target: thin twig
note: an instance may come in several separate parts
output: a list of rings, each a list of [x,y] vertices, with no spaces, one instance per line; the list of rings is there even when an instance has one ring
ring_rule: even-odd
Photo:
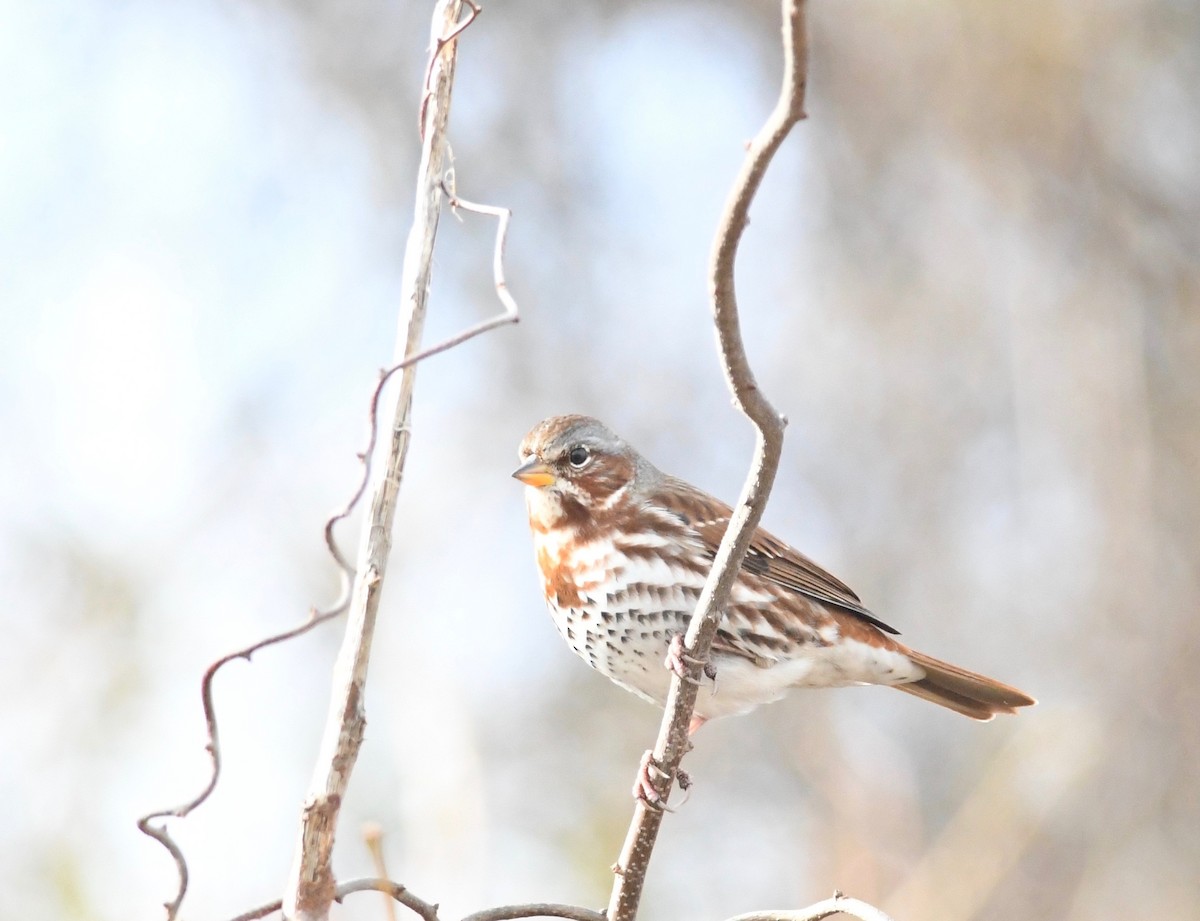
[[[446,193],[448,206],[497,217],[497,229],[493,255],[493,279],[497,297],[505,308],[503,312],[476,324],[434,345],[410,355],[389,367],[380,371],[379,378],[370,398],[367,444],[358,455],[363,467],[359,483],[350,500],[328,520],[325,526],[326,543],[339,566],[353,578],[355,568],[346,562],[334,537],[333,530],[335,525],[349,516],[365,492],[369,481],[371,461],[378,438],[378,407],[385,386],[397,372],[458,346],[469,340],[498,327],[519,322],[519,310],[507,287],[503,262],[511,214],[510,209],[465,201],[453,195],[443,179],[438,186]]]
[[[340,903],[346,896],[356,892],[367,891],[377,891],[389,896],[395,901],[409,908],[425,921],[439,921],[437,905],[429,903],[412,894],[405,886],[385,878],[363,878],[346,882],[337,886],[332,899]],[[255,921],[282,910],[282,900],[276,900],[270,903],[250,910],[235,917],[230,921]]]
[[[256,921],[260,919],[282,910],[282,899],[277,899],[272,902],[247,911],[229,920],[232,921]]]
[[[529,903],[495,907],[479,911],[464,917],[461,921],[511,921],[528,918],[561,918],[570,921],[606,921],[604,913],[576,906],[556,903]],[[409,908],[425,921],[439,921],[439,906],[425,901],[414,895],[403,885],[384,878],[364,878],[343,883],[336,888],[334,900],[340,903],[349,894],[362,891],[378,891],[390,896],[397,902]],[[255,921],[282,910],[282,900],[276,900],[239,915],[229,921]]]
[[[434,46],[431,50],[423,83],[422,96],[418,111],[418,128],[420,140],[424,141],[426,126],[426,115],[429,102],[433,94],[431,85],[435,64],[438,60],[443,47],[455,39],[472,24],[478,15],[482,12],[482,8],[471,0],[463,0],[469,8],[469,13],[465,19],[457,23],[445,34],[434,39]]]
[[[497,217],[498,224],[493,263],[494,283],[498,298],[504,306],[504,312],[474,325],[381,371],[369,401],[367,446],[357,455],[362,464],[361,479],[347,502],[326,521],[323,531],[327,547],[341,571],[342,586],[337,600],[327,609],[313,609],[302,624],[230,653],[213,662],[203,674],[201,693],[208,738],[205,746],[211,758],[210,778],[200,794],[178,807],[153,812],[139,819],[137,825],[142,832],[157,840],[168,850],[176,864],[179,880],[177,895],[166,905],[168,921],[176,917],[189,883],[189,872],[184,855],[165,827],[150,824],[157,818],[184,817],[206,801],[217,785],[221,767],[218,727],[211,686],[217,671],[230,662],[239,659],[249,660],[254,653],[269,646],[292,639],[345,612],[349,605],[355,569],[345,559],[336,541],[334,528],[351,515],[365,493],[370,475],[371,461],[378,436],[378,407],[384,387],[396,373],[500,326],[519,322],[519,308],[506,286],[503,259],[511,213],[510,209],[473,203],[448,195],[448,204],[452,207]]]
[[[734,284],[734,265],[739,244],[748,220],[749,209],[773,156],[796,123],[803,119],[807,62],[807,41],[803,0],[783,0],[784,81],[777,105],[750,145],[719,224],[710,262],[710,291],[723,368],[736,405],[756,427],[756,445],[752,466],[683,642],[685,654],[696,661],[689,669],[696,684],[674,675],[653,757],[662,771],[657,787],[661,800],[665,802],[688,744],[687,727],[693,711],[701,673],[739,568],[762,514],[778,466],[785,423],[757,386],[742,342]],[[607,914],[610,921],[632,921],[636,916],[647,868],[665,811],[639,800],[619,859]]]
[[[335,539],[334,527],[351,515],[365,493],[370,477],[371,461],[378,436],[378,406],[385,386],[396,373],[500,326],[519,322],[519,309],[506,284],[503,260],[511,215],[510,209],[470,202],[448,194],[449,207],[495,216],[498,220],[493,262],[494,285],[505,312],[476,324],[381,371],[369,400],[367,445],[357,455],[362,465],[361,479],[347,502],[325,521],[324,530],[325,544],[341,571],[342,587],[337,600],[327,609],[313,609],[302,624],[230,653],[213,662],[203,674],[201,693],[208,738],[205,746],[211,758],[211,775],[201,793],[186,803],[174,808],[156,811],[138,820],[139,830],[162,843],[175,861],[179,880],[177,895],[166,905],[168,921],[175,918],[188,888],[189,872],[183,853],[163,825],[150,825],[157,818],[184,817],[206,801],[217,785],[222,764],[212,685],[216,673],[229,662],[239,659],[249,660],[254,653],[269,646],[292,639],[345,612],[348,607],[355,569],[345,559]]]
[[[334,899],[340,903],[349,894],[362,891],[378,891],[389,895],[396,901],[413,911],[425,921],[438,921],[438,905],[427,902],[414,895],[404,886],[387,879],[377,878],[362,878],[343,883],[336,888]]]
[[[604,913],[576,906],[551,903],[528,903],[530,904],[502,906],[473,913],[463,918],[462,921],[508,921],[525,918],[563,918],[572,921],[606,921]]]
[[[803,909],[753,912],[731,918],[727,921],[820,921],[838,914],[842,914],[857,918],[861,921],[893,921],[890,917],[877,908],[861,900],[849,898],[836,891],[833,897]]]
[[[443,183],[451,208],[492,216],[497,219],[497,231],[493,251],[493,279],[497,296],[506,309],[505,315],[492,321],[492,325],[478,331],[481,332],[506,322],[518,322],[519,318],[518,306],[508,290],[504,269],[504,255],[511,216],[511,209],[471,202],[458,197],[454,188],[451,175],[451,183]],[[479,333],[467,331],[473,336]]]
[[[176,894],[172,900],[164,904],[168,919],[174,919],[186,894],[189,882],[189,872],[185,857],[178,845],[171,837],[165,824],[151,825],[155,819],[171,817],[185,817],[209,798],[218,783],[222,764],[218,727],[212,689],[215,676],[220,669],[231,661],[242,659],[249,661],[254,653],[269,646],[289,640],[305,633],[322,623],[342,613],[345,607],[324,612],[313,610],[303,623],[219,658],[206,669],[201,682],[201,696],[207,731],[206,750],[210,757],[210,776],[202,791],[191,800],[172,809],[156,811],[139,819],[137,825],[142,832],[159,841],[170,853],[176,865],[178,876],[178,886]]]

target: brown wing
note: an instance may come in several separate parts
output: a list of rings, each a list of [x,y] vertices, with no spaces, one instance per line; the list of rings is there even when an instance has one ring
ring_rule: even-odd
[[[847,612],[889,634],[898,635],[898,631],[877,618],[861,604],[860,599],[848,586],[803,555],[760,527],[755,533],[741,569],[813,600]],[[732,512],[727,505],[679,480],[671,478],[669,487],[655,496],[656,502],[678,517],[700,538],[710,559],[714,557],[727,528]]]

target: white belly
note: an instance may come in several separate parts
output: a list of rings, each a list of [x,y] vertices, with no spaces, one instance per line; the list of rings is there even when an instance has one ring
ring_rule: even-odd
[[[666,701],[671,675],[664,663],[671,637],[685,632],[704,582],[699,574],[674,569],[660,558],[631,562],[623,556],[619,565],[609,541],[597,541],[573,547],[570,564],[574,577],[568,604],[546,584],[547,603],[556,627],[573,651],[590,666],[633,693],[660,706]],[[771,659],[750,659],[739,655],[714,653],[716,680],[705,679],[699,691],[695,713],[706,719],[743,713],[777,699],[794,687],[838,687],[859,684],[894,684],[921,679],[923,671],[902,654],[838,636],[835,624],[830,633],[822,629],[820,638],[813,634],[814,642],[798,642]],[[733,603],[744,606],[770,605],[774,599],[735,584]]]

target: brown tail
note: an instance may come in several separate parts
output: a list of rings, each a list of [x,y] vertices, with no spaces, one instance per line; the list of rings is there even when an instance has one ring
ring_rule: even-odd
[[[918,681],[893,686],[900,690],[933,702],[980,721],[990,721],[997,713],[1015,714],[1018,708],[1034,705],[1036,700],[1023,692],[992,679],[912,650],[906,650],[906,654],[926,672],[925,677]]]

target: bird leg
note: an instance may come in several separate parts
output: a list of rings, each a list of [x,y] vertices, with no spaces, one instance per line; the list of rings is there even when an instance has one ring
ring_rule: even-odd
[[[708,660],[701,660],[686,654],[684,644],[684,638],[682,634],[676,633],[671,637],[664,665],[683,681],[696,685],[702,683],[697,679],[692,677],[690,673],[691,668],[702,666],[705,675],[714,680],[716,676],[715,666]]]

